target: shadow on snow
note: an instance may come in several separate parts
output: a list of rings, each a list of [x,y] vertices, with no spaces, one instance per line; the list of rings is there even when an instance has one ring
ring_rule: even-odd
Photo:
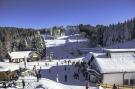
[[[51,67],[50,71],[52,72],[49,72],[49,69],[43,69],[41,70],[42,74],[42,77],[45,78],[56,81],[57,74],[58,74],[58,78],[59,82],[65,84],[69,85],[73,85],[84,86],[85,84],[85,80],[81,72],[79,75],[79,80],[75,79],[74,79],[73,75],[75,71],[77,74],[77,69],[79,68],[76,68],[71,65],[62,65],[60,66],[55,66]],[[67,75],[67,82],[65,82],[65,75]],[[65,68],[66,66],[66,70],[65,72]]]

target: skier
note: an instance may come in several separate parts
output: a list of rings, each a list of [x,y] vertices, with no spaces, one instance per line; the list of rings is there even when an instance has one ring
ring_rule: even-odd
[[[59,81],[58,74],[57,73],[56,80],[58,83]]]
[[[25,86],[25,82],[26,81],[22,80],[23,89]]]
[[[80,80],[79,79],[79,75],[80,74],[76,73],[76,79]]]
[[[65,61],[64,59],[65,65],[67,63],[66,59]]]
[[[36,66],[34,64],[33,71],[36,69]]]
[[[76,78],[77,80],[77,77],[75,71],[73,76],[75,80]]]
[[[56,65],[58,66],[58,61]]]
[[[39,74],[39,78],[40,80],[42,76],[40,72]]]
[[[65,82],[67,82],[67,75],[65,73]]]
[[[49,66],[48,65],[45,61],[45,66]]]
[[[89,82],[87,80],[86,85],[86,89],[89,89]]]
[[[68,66],[70,62],[68,59]]]
[[[38,83],[39,81],[39,74],[36,74],[37,80]]]
[[[66,65],[64,69],[66,72],[67,67],[66,69]]]
[[[49,73],[51,73],[51,69],[49,69]]]
[[[39,69],[38,71],[39,75],[41,73],[41,69]]]
[[[80,69],[78,67],[78,73],[80,73]]]

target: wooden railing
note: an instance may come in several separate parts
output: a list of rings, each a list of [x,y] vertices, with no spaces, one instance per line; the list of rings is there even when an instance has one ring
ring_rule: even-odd
[[[131,85],[132,86],[126,85],[116,85],[117,89],[135,89],[135,86]],[[97,84],[97,86],[101,86],[105,89],[113,89],[113,85],[109,84]]]

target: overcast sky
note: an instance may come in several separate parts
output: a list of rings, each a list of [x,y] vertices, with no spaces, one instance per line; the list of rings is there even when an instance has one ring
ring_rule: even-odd
[[[0,0],[0,26],[6,26],[32,28],[38,28],[51,27],[57,25],[67,25],[86,24],[96,25],[99,24],[109,24],[113,23],[122,22],[128,19],[135,17],[135,0]]]

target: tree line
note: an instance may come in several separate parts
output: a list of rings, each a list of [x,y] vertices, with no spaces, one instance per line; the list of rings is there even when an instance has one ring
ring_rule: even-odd
[[[89,38],[91,42],[91,46],[93,47],[94,46],[104,46],[102,47],[108,46],[119,43],[121,43],[131,40],[135,38],[135,18],[133,18],[131,19],[121,23],[120,22],[116,24],[104,25],[99,25],[93,26],[88,24],[88,25],[81,24],[73,26],[65,26],[67,27],[59,26],[60,27],[56,26],[55,26],[51,28],[45,29],[40,29],[41,33],[46,34],[46,33],[51,35],[54,36],[58,36],[62,34],[67,35],[71,35],[80,33],[84,33],[86,34],[85,36]]]
[[[88,35],[87,36],[91,41],[93,46],[99,46],[97,45],[103,46],[107,46],[112,45],[117,43],[121,43],[131,40],[135,38],[135,18],[128,20],[122,23],[113,24],[107,25],[109,26],[101,25],[92,26],[90,25],[86,25],[80,24],[79,26],[80,32],[84,32]]]
[[[88,24],[88,25],[81,24],[73,26],[65,26],[67,27],[59,26],[55,26],[51,28],[36,29],[36,30],[31,28],[27,29],[25,28],[7,27],[0,27],[0,58],[5,58],[7,53],[9,52],[16,51],[32,50],[36,50],[39,54],[43,54],[45,50],[45,44],[44,37],[41,35],[48,34],[57,37],[63,35],[71,35],[76,34],[83,33],[87,34],[85,36],[89,38],[91,42],[91,46],[107,46],[112,45],[118,43],[122,43],[131,40],[135,38],[135,18],[130,19],[122,23],[112,24],[111,24],[107,26],[103,25],[99,25],[93,26]]]
[[[42,51],[45,47],[45,45],[44,38],[41,36],[39,31],[38,30],[30,29],[19,28],[13,27],[0,27],[0,58],[3,59],[1,58],[6,58],[8,52],[19,51],[34,50],[35,50],[39,53],[42,53]]]

